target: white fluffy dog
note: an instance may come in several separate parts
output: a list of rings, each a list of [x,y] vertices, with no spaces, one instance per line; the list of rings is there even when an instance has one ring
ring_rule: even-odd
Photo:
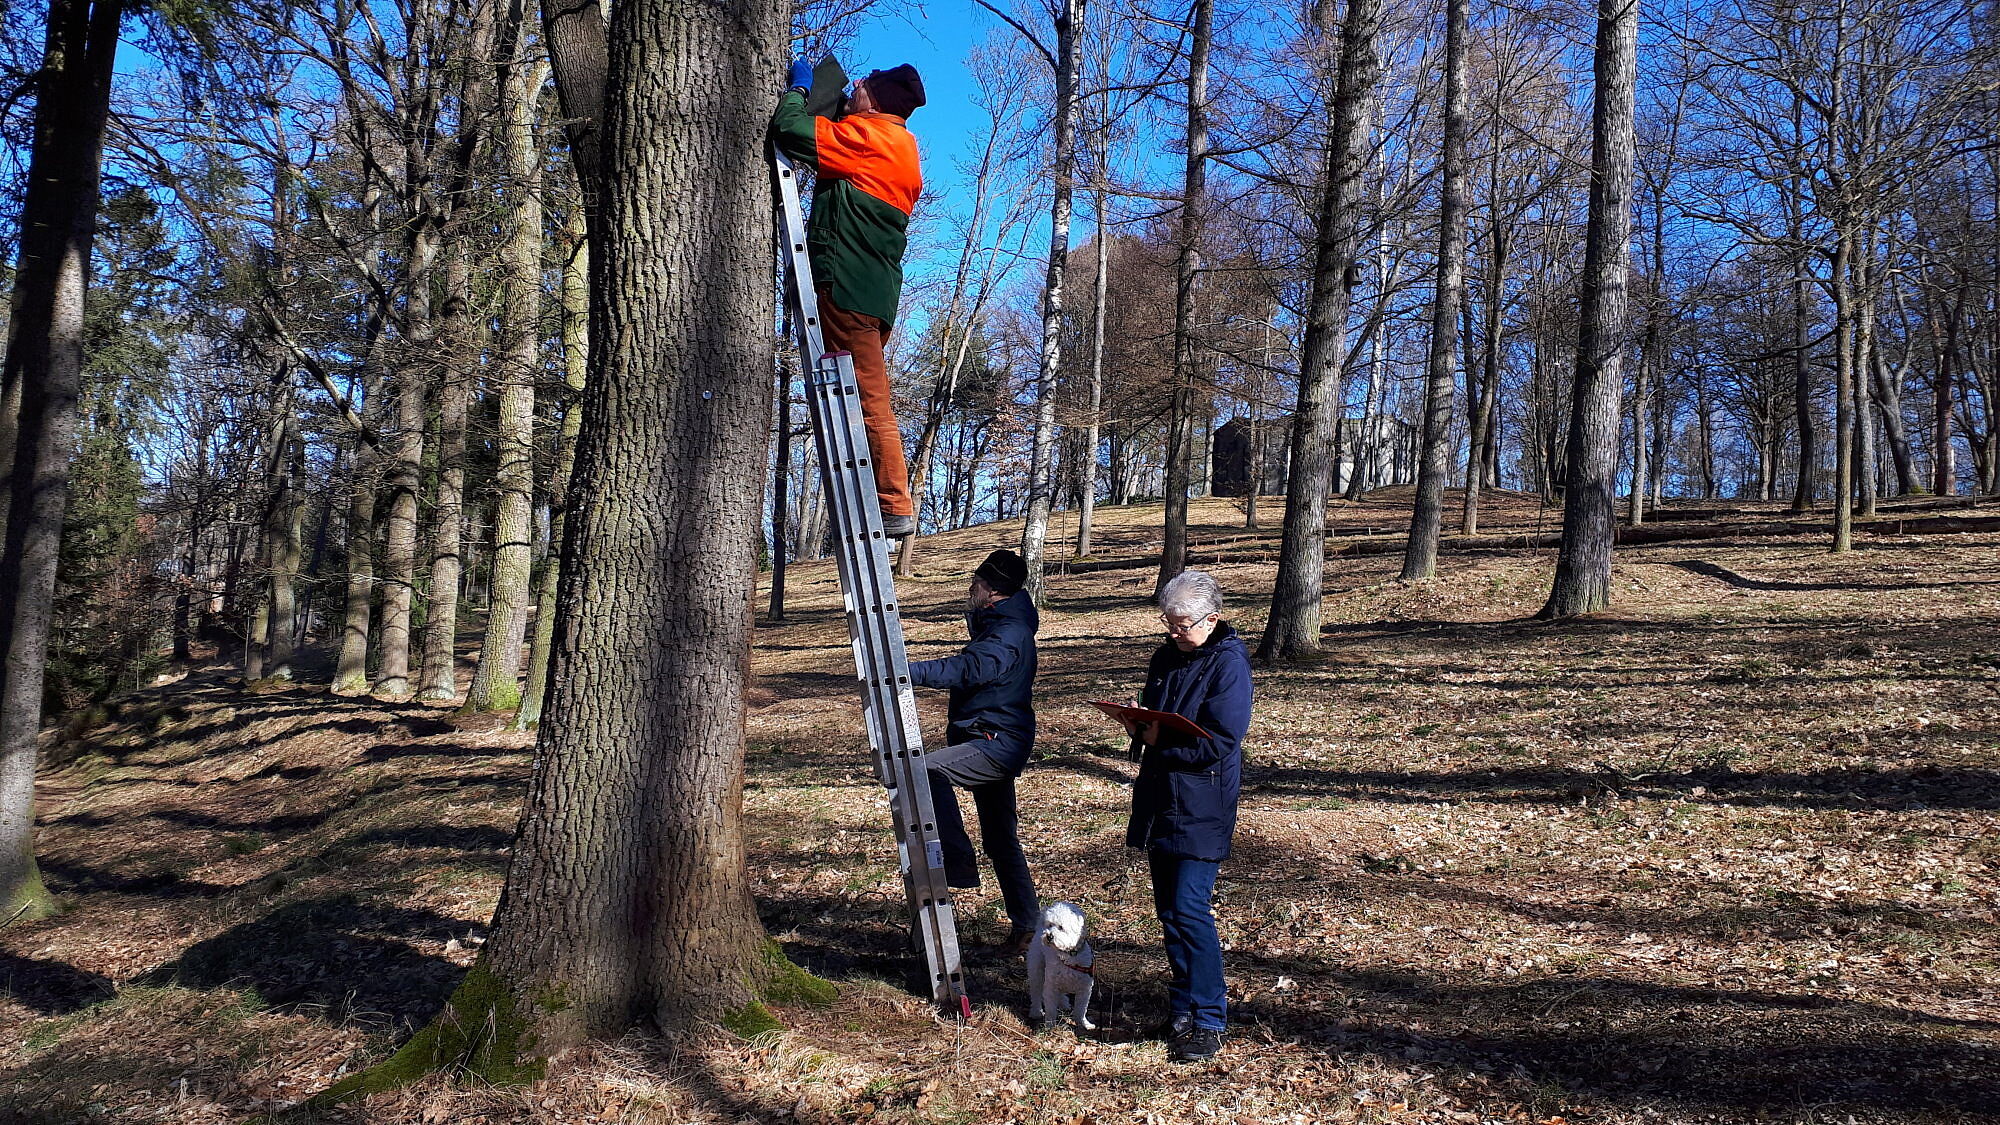
[[[1043,910],[1038,929],[1027,951],[1027,986],[1030,1022],[1057,1015],[1066,1007],[1078,1031],[1095,1030],[1086,1015],[1094,984],[1092,948],[1086,939],[1086,920],[1081,910],[1070,902],[1058,902]]]

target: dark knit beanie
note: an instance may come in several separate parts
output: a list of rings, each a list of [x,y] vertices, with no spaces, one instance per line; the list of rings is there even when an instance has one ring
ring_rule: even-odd
[[[1027,565],[1020,555],[1011,550],[1001,549],[992,552],[975,572],[975,577],[984,580],[989,587],[998,593],[1009,596],[1023,589],[1027,575]]]
[[[916,109],[926,104],[926,96],[922,79],[914,67],[906,63],[890,69],[873,71],[864,79],[878,109],[883,112],[906,118]]]

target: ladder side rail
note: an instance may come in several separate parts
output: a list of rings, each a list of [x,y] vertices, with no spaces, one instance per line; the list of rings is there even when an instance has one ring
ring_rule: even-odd
[[[879,518],[879,510],[849,357],[839,354],[815,370],[809,394],[840,550],[850,632],[878,778],[890,791],[905,891],[917,919],[932,974],[933,993],[946,1005],[963,997],[963,981],[952,900],[944,873],[915,703]]]
[[[876,493],[863,485],[873,477],[849,356],[827,356],[809,262],[796,167],[784,153],[771,149],[780,202],[779,224],[795,330],[799,340],[822,473],[841,549],[836,552],[858,676],[863,682],[864,715],[878,779],[888,789],[906,895],[923,941],[936,1001],[969,1016],[952,900],[942,864],[921,735]]]

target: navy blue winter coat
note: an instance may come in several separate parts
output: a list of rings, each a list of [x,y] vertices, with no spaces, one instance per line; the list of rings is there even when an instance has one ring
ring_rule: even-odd
[[[1163,744],[1143,748],[1127,838],[1128,846],[1153,849],[1178,858],[1219,861],[1229,857],[1241,786],[1242,742],[1250,722],[1253,693],[1248,651],[1240,637],[1228,623],[1219,623],[1207,642],[1186,654],[1170,641],[1160,646],[1150,659],[1141,706],[1178,713],[1212,734],[1205,740],[1163,732]]]
[[[967,616],[970,643],[956,656],[913,663],[910,668],[911,679],[917,686],[950,690],[948,740],[952,744],[991,738],[985,749],[998,762],[1016,775],[1025,767],[1035,738],[1036,724],[1031,695],[1037,667],[1036,633],[1039,625],[1038,612],[1026,592],[1019,592]]]

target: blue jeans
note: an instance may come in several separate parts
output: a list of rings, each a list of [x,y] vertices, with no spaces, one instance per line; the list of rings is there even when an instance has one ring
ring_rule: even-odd
[[[1212,896],[1219,866],[1218,862],[1179,858],[1156,851],[1148,851],[1156,913],[1163,927],[1163,943],[1173,975],[1169,987],[1170,1019],[1189,1018],[1193,1027],[1222,1031],[1226,1026],[1226,994],[1219,939],[1212,910]]]
[[[976,855],[965,827],[953,785],[964,786],[973,798],[980,826],[982,846],[998,880],[1013,934],[1031,933],[1040,917],[1037,894],[1018,834],[1018,816],[1014,776],[975,742],[949,746],[926,755],[934,813],[948,884],[956,889],[976,888],[980,884]]]

